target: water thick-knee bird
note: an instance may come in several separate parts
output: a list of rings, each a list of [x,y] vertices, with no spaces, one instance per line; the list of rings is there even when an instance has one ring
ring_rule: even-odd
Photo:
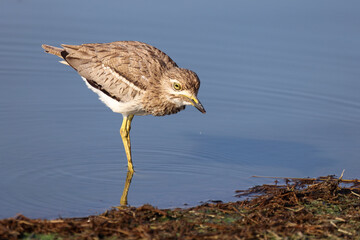
[[[100,100],[106,104],[112,111],[123,114],[123,121],[120,129],[120,133],[124,146],[128,162],[128,170],[132,172],[133,168],[131,153],[130,136],[131,121],[135,115],[147,115],[162,116],[170,114],[174,114],[184,109],[186,105],[192,105],[197,108],[200,112],[205,113],[206,111],[198,99],[197,95],[200,85],[200,81],[196,73],[190,70],[178,67],[176,63],[167,55],[159,49],[145,43],[134,41],[119,41],[108,43],[99,43],[76,45],[69,45],[61,44],[62,48],[55,47],[47,45],[42,45],[46,52],[57,56],[63,59],[61,62],[74,68],[80,75],[91,90],[98,94]]]

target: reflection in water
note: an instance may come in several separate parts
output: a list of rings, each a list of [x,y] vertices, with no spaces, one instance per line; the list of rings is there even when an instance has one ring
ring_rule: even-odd
[[[133,171],[127,171],[127,174],[124,187],[122,195],[120,201],[120,207],[128,206],[128,202],[127,199],[128,193],[132,179],[133,175]]]

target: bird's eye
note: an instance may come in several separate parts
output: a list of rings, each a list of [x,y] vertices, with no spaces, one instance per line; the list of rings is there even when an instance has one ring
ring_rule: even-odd
[[[173,89],[177,91],[180,91],[181,89],[182,88],[180,83],[176,82],[174,82],[173,85]]]

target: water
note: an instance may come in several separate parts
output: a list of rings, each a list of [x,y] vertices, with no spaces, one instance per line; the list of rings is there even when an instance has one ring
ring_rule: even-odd
[[[120,203],[126,176],[126,160],[119,133],[122,115],[113,113],[100,102],[95,94],[88,90],[79,76],[70,68],[57,63],[57,58],[44,53],[40,46],[43,42],[50,45],[137,40],[149,43],[165,51],[181,66],[196,71],[202,81],[199,98],[208,112],[204,115],[191,107],[176,115],[164,117],[135,117],[131,134],[135,169],[128,195],[128,204],[135,206],[149,203],[162,208],[191,206],[210,200],[232,201],[235,189],[243,189],[272,180],[251,178],[252,175],[298,177],[338,174],[345,168],[345,178],[358,178],[360,169],[360,90],[359,13],[359,3],[355,1],[340,2],[336,1],[182,1],[177,3],[166,1],[109,1],[105,3],[98,1],[18,1],[2,0],[0,7],[0,218],[11,217],[18,213],[31,217],[49,218],[83,216],[101,212]]]

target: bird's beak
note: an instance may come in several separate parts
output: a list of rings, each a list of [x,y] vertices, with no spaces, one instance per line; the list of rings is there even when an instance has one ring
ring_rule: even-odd
[[[201,112],[205,114],[206,112],[206,111],[199,100],[194,96],[190,96],[192,97],[185,96],[194,107],[195,107]]]

